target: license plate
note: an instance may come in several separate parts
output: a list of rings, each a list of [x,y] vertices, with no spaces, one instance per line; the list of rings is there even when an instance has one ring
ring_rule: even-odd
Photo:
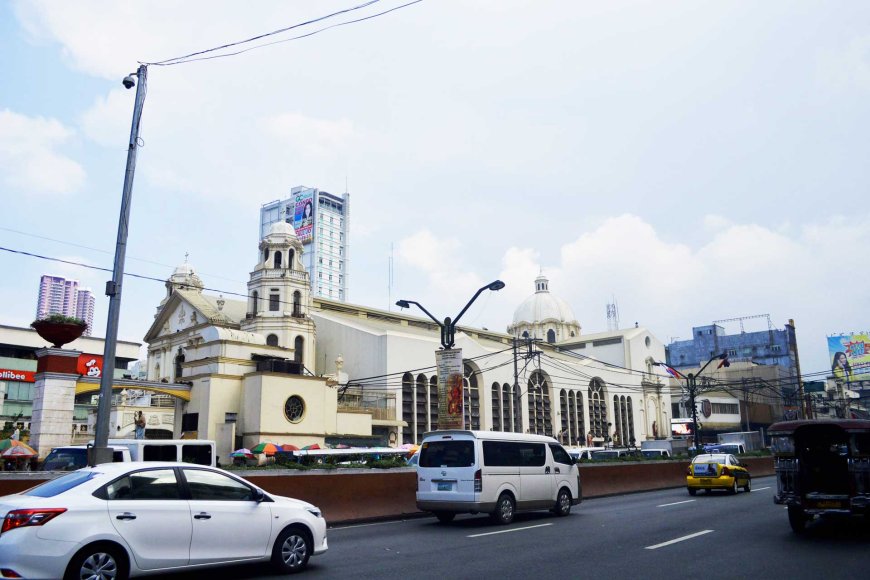
[[[833,500],[822,500],[815,503],[818,508],[841,508],[843,504],[839,501]]]
[[[440,491],[451,491],[452,489],[452,484],[448,482],[439,482],[438,485],[437,490]]]
[[[707,484],[711,483],[711,479],[709,478],[701,478],[700,480],[702,484]]]

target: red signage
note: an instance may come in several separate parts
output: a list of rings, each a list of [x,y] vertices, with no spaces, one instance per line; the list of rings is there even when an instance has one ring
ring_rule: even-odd
[[[102,376],[103,364],[103,357],[99,355],[82,354],[78,356],[77,368],[77,372],[81,375],[98,378]]]
[[[31,371],[26,371],[7,369],[0,369],[0,381],[13,381],[28,382],[32,383],[35,382],[35,372]]]

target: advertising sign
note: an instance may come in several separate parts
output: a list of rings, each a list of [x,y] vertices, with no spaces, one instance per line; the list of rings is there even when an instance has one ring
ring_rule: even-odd
[[[463,394],[463,374],[462,349],[446,349],[436,351],[436,361],[438,384],[438,429],[464,429]]]
[[[299,240],[303,243],[308,243],[312,241],[313,236],[315,204],[313,188],[294,194],[292,200],[289,201],[285,209],[286,221],[292,224]]]
[[[77,372],[81,375],[92,377],[102,377],[103,361],[103,357],[99,355],[82,354],[78,356],[77,367]]]
[[[832,374],[835,378],[847,383],[866,380],[870,380],[870,336],[866,333],[842,335],[828,337],[828,347],[830,358]]]
[[[11,381],[28,382],[32,383],[35,382],[35,373],[32,371],[27,371],[8,369],[0,369],[0,381]]]

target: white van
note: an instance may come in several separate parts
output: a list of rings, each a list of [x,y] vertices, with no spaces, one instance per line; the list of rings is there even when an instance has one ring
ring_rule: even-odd
[[[215,442],[210,440],[182,439],[178,440],[172,439],[163,440],[157,439],[108,439],[108,445],[112,447],[124,446],[129,449],[132,461],[160,461],[185,462],[216,467]]]
[[[445,430],[425,434],[421,447],[417,475],[416,505],[420,510],[433,512],[441,522],[451,522],[457,513],[489,513],[494,522],[504,524],[512,522],[516,510],[549,509],[559,516],[569,515],[572,505],[578,505],[582,499],[582,490],[578,468],[565,450],[554,438],[545,436],[500,432]]]
[[[42,471],[70,471],[79,469],[87,466],[88,460],[88,445],[71,445],[53,448],[47,456],[42,465]],[[121,446],[109,446],[113,451],[113,462],[128,462],[132,460],[128,448]]]

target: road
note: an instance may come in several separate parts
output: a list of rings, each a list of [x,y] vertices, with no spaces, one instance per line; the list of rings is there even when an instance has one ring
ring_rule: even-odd
[[[312,559],[300,578],[489,578],[529,580],[529,576],[559,578],[581,577],[662,579],[689,578],[715,579],[754,578],[866,578],[870,567],[870,526],[862,519],[814,522],[804,538],[791,533],[784,507],[773,504],[774,477],[754,479],[754,491],[733,496],[724,493],[700,494],[693,499],[683,488],[583,501],[567,518],[557,518],[545,512],[519,514],[510,526],[493,526],[486,516],[463,515],[447,526],[430,517],[329,529],[329,553]],[[258,579],[275,578],[264,565],[224,568],[222,577]],[[172,575],[173,580],[203,580],[216,577],[213,571],[199,574]]]

